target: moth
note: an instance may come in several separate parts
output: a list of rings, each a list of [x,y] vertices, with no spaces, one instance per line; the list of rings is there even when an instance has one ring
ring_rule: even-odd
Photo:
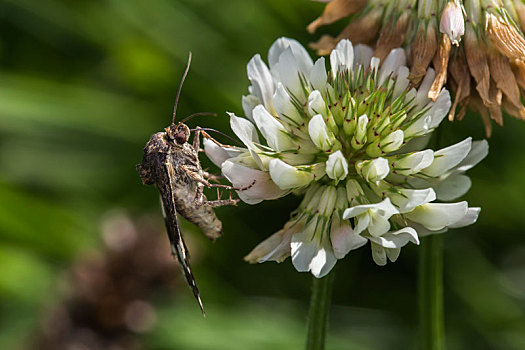
[[[236,188],[231,186],[208,182],[218,177],[203,170],[200,164],[198,156],[201,134],[222,146],[201,128],[190,130],[184,122],[198,115],[204,115],[212,113],[194,113],[180,122],[175,123],[178,102],[182,86],[190,68],[191,56],[190,52],[186,68],[179,86],[175,102],[172,123],[163,132],[159,132],[151,136],[144,149],[142,164],[137,165],[137,169],[144,185],[155,185],[159,191],[167,233],[171,246],[171,254],[177,257],[186,280],[199,304],[201,311],[205,316],[204,308],[189,261],[189,253],[184,241],[177,218],[178,213],[201,229],[207,237],[213,241],[222,235],[222,224],[213,211],[213,207],[238,204],[239,199],[220,199],[209,201],[203,193],[204,186],[209,187],[223,188],[229,190],[243,190],[248,188]],[[191,131],[194,131],[193,145],[188,143]]]

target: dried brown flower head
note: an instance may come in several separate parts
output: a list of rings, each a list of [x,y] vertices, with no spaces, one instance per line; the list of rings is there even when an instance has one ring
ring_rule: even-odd
[[[330,0],[326,6],[323,14],[308,26],[308,32],[313,33],[321,26],[346,18],[351,20],[338,36],[323,35],[318,41],[310,44],[321,55],[328,54],[341,39],[350,39],[354,44],[363,43],[375,46],[374,55],[382,59],[395,47],[404,46],[410,53],[410,81],[416,86],[420,84],[428,68],[432,67],[437,72],[428,96],[435,100],[444,85],[454,94],[454,103],[449,115],[450,120],[461,120],[465,114],[467,106],[481,115],[487,136],[492,132],[491,119],[501,126],[503,122],[502,110],[517,118],[525,120],[525,108],[521,100],[525,87],[525,4],[523,0],[506,1],[498,0],[404,0],[396,1],[374,0],[364,1]]]

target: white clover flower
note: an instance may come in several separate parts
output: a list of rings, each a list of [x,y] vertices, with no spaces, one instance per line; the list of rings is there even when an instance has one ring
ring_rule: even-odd
[[[435,203],[436,199],[450,201],[464,194],[472,184],[464,173],[487,155],[488,147],[486,141],[474,142],[469,138],[455,145],[436,151],[422,148],[423,140],[443,121],[451,106],[449,92],[443,88],[434,102],[427,97],[435,74],[430,68],[417,91],[409,85],[405,52],[401,49],[393,49],[382,63],[372,55],[372,49],[363,45],[354,46],[347,40],[342,40],[330,55],[331,70],[327,71],[324,57],[313,62],[305,49],[296,40],[281,38],[271,46],[268,57],[268,67],[257,54],[248,65],[249,95],[243,97],[244,119],[230,113],[231,127],[246,148],[227,146],[222,148],[211,142],[205,142],[206,153],[233,185],[240,187],[253,186],[237,193],[249,205],[291,194],[305,194],[301,204],[282,229],[257,246],[245,259],[250,262],[281,261],[290,256],[297,271],[308,271],[318,278],[326,275],[340,258],[370,241],[374,261],[380,266],[397,259],[401,248],[410,242],[419,245],[419,236],[475,223],[480,208],[469,208],[466,202],[450,203]]]

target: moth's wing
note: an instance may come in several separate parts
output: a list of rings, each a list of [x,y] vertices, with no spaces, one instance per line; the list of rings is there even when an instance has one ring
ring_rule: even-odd
[[[171,246],[172,254],[177,256],[179,262],[187,282],[199,304],[199,305],[204,316],[205,314],[199,291],[197,287],[196,282],[189,263],[189,253],[184,241],[178,224],[177,215],[175,204],[175,194],[173,186],[173,181],[174,173],[172,164],[168,156],[168,160],[164,163],[163,168],[165,179],[158,184],[166,227]]]

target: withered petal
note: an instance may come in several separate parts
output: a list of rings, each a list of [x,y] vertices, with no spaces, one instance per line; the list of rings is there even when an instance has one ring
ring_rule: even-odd
[[[335,47],[337,43],[337,39],[329,35],[323,35],[317,42],[313,42],[309,43],[309,47],[315,50],[316,50],[318,55],[328,55]]]
[[[498,50],[502,54],[511,59],[525,59],[525,39],[514,26],[507,23],[492,14],[487,14],[487,28],[486,33],[491,42]]]
[[[367,1],[365,0],[333,0],[327,4],[321,16],[316,19],[307,26],[307,31],[312,34],[321,26],[333,23],[347,16],[358,12],[363,8]]]
[[[451,48],[451,43],[450,38],[445,34],[441,34],[441,42],[437,53],[433,60],[433,64],[436,71],[436,75],[434,80],[428,93],[428,97],[434,101],[435,101],[440,93],[442,88],[446,82],[447,78],[447,71]]]
[[[519,109],[522,105],[520,98],[520,93],[519,88],[513,73],[508,59],[497,52],[491,50],[488,54],[490,71],[491,76],[496,84],[497,88],[501,90],[512,104]]]
[[[490,103],[489,91],[490,85],[490,71],[488,65],[486,54],[480,46],[485,44],[479,42],[473,28],[469,25],[467,26],[464,38],[464,45],[466,58],[470,72],[476,82],[476,89],[484,103]]]
[[[484,102],[488,109],[489,110],[490,118],[495,121],[498,125],[503,126],[503,120],[501,106],[502,102],[503,94],[501,90],[497,88],[495,82],[491,80],[489,91],[490,101],[489,103]]]
[[[404,11],[394,24],[391,20],[387,25],[382,28],[380,35],[377,41],[376,48],[374,54],[374,56],[379,58],[382,61],[388,54],[391,50],[395,48],[400,47],[404,40],[409,22],[410,16],[410,11]]]
[[[409,79],[413,85],[418,85],[425,75],[429,65],[437,50],[437,33],[435,20],[428,22],[428,26],[423,22],[420,23],[417,34],[411,48],[412,65],[410,70]]]

